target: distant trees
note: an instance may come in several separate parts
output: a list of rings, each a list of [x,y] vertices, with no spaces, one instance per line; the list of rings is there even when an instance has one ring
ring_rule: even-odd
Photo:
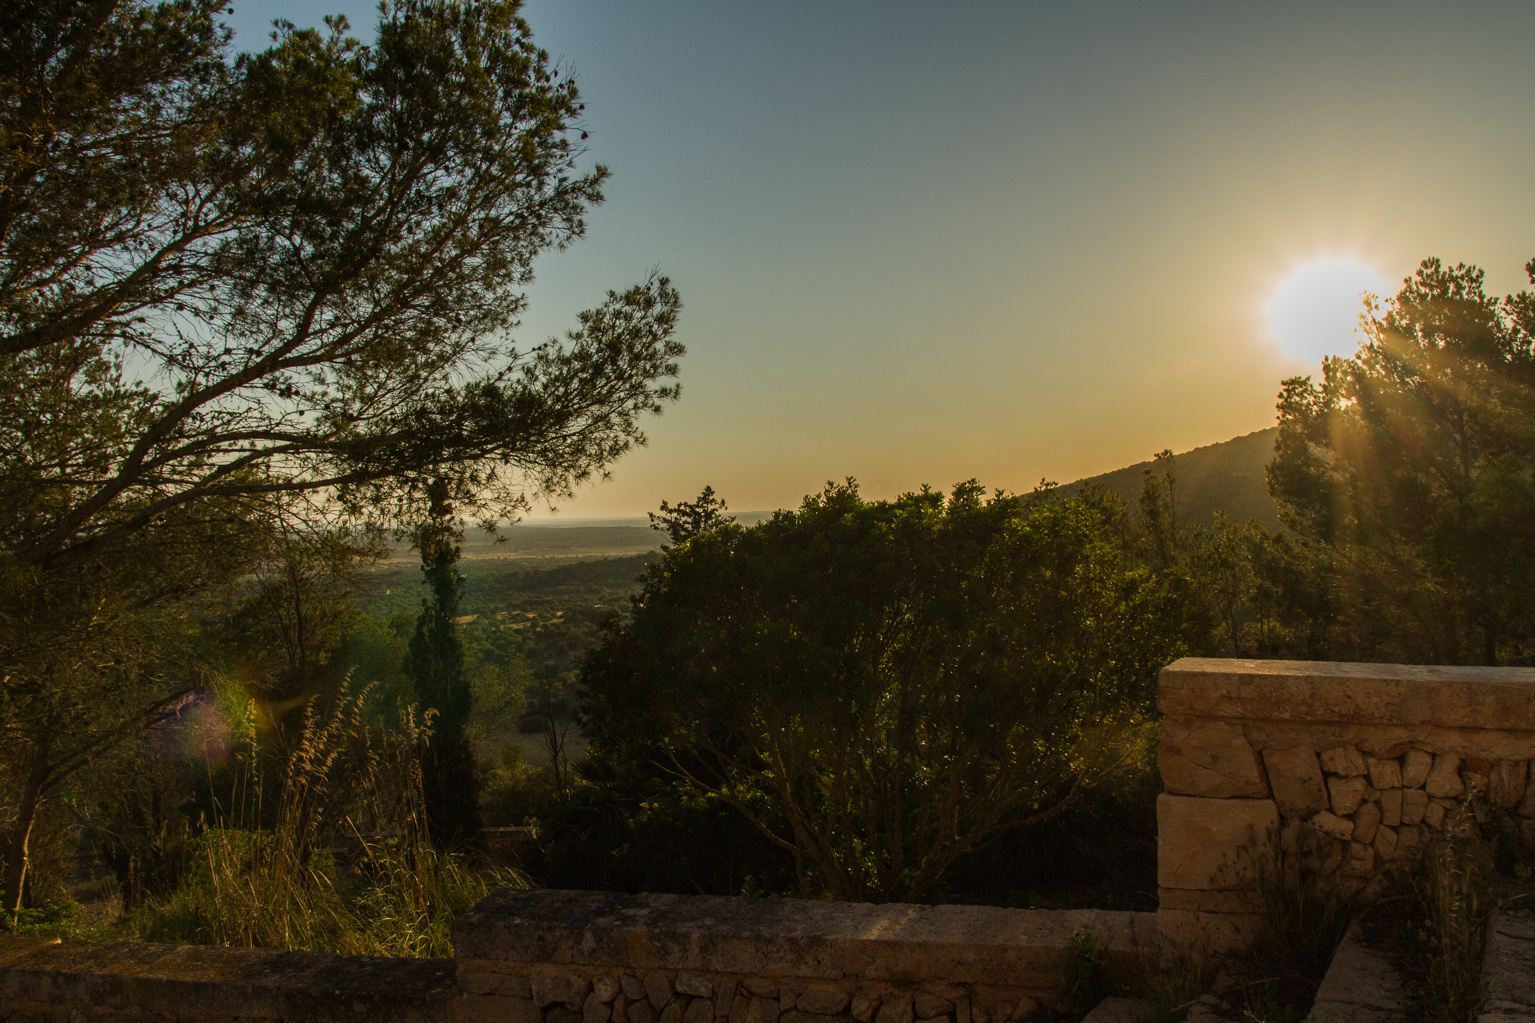
[[[1435,663],[1529,663],[1535,656],[1535,295],[1528,291],[1500,300],[1486,295],[1480,268],[1425,260],[1394,298],[1364,311],[1365,341],[1356,357],[1327,359],[1319,385],[1303,377],[1285,381],[1279,405],[1280,434],[1268,481],[1297,547],[1319,563],[1313,571],[1314,617],[1324,620],[1334,657]],[[1535,260],[1525,268],[1535,278]]]
[[[401,0],[385,8],[372,44],[350,38],[340,18],[318,32],[281,24],[268,51],[235,56],[218,21],[223,1],[88,3],[23,0],[0,8],[0,767],[8,904],[18,900],[30,815],[9,793],[56,795],[83,752],[141,728],[166,696],[198,683],[196,659],[149,657],[142,637],[196,633],[196,603],[269,564],[268,522],[298,508],[303,529],[347,525],[402,526],[430,518],[438,489],[462,517],[505,518],[539,495],[562,495],[643,440],[639,421],[676,397],[678,292],[661,276],[609,295],[562,339],[522,348],[511,342],[538,253],[577,241],[608,171],[582,167],[579,92],[535,43],[515,1]],[[38,752],[78,732],[69,757]]]
[[[922,899],[956,859],[1061,811],[1107,775],[1140,757],[1155,671],[1185,648],[1184,590],[1178,577],[1138,565],[1119,539],[1118,506],[1110,499],[988,496],[972,481],[946,496],[926,490],[888,502],[866,502],[852,483],[829,488],[754,528],[721,524],[677,544],[647,574],[632,619],[591,656],[582,675],[598,752],[646,758],[738,810],[772,843],[794,856],[801,890],[847,899]]]

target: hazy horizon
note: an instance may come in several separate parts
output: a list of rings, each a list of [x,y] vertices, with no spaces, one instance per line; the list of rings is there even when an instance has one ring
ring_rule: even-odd
[[[829,480],[855,476],[871,498],[978,477],[986,486],[1026,491],[1043,477],[1067,482],[1142,461],[1159,448],[1190,449],[1269,427],[1281,378],[1315,369],[1315,354],[1340,345],[1281,339],[1280,328],[1310,330],[1309,307],[1276,314],[1286,282],[1335,264],[1348,287],[1381,280],[1392,290],[1425,256],[1481,264],[1495,294],[1519,289],[1535,240],[1529,169],[1535,165],[1535,126],[1518,105],[1535,83],[1535,8],[1514,4],[1253,5],[784,3],[768,6],[602,0],[536,0],[524,8],[537,40],[575,73],[587,105],[588,160],[609,164],[615,175],[583,241],[540,262],[521,339],[534,343],[571,326],[575,313],[659,267],[683,295],[683,398],[646,428],[652,440],[562,507],[560,520],[630,518],[712,486],[735,507],[791,507]],[[372,38],[373,4],[271,1],[233,6],[238,45],[255,49],[273,16],[313,25],[329,10],[347,13],[359,38]]]

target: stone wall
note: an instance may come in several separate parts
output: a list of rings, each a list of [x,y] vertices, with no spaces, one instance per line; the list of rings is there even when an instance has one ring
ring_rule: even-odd
[[[179,946],[123,942],[59,941],[21,936],[0,936],[0,1023],[119,1023],[167,1020],[194,1023],[261,1023],[280,1020],[313,1023],[450,1023],[456,989],[452,960],[382,958],[197,946]]]
[[[1118,969],[1137,969],[1156,953],[1153,914],[1094,911],[1029,911],[985,907],[892,905],[583,892],[505,891],[489,897],[456,922],[454,930],[463,1023],[1004,1023],[1053,1005],[1065,971],[1071,936],[1088,926]]]
[[[1411,864],[1415,851],[1447,828],[1474,832],[1478,816],[1500,807],[1516,821],[1535,819],[1535,785],[1526,785],[1535,753],[1535,669],[1446,667],[1184,658],[1162,670],[1159,686],[1162,726],[1158,762],[1166,792],[1158,800],[1159,930],[1170,943],[1219,950],[1239,948],[1250,941],[1260,921],[1258,883],[1280,855],[1313,857],[1322,874],[1337,877],[1343,895],[1355,895]]]

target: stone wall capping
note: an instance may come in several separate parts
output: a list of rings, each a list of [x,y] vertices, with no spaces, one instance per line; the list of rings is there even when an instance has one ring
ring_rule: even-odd
[[[1479,728],[1510,722],[1535,722],[1535,668],[1435,666],[1210,658],[1181,658],[1161,671],[1157,698],[1163,714],[1176,717],[1282,721],[1295,720],[1366,724],[1409,725],[1435,724],[1442,727]]]

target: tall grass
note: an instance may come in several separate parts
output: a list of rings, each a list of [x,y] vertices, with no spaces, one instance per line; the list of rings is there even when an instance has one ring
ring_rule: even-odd
[[[1413,882],[1417,921],[1415,974],[1421,987],[1424,1023],[1460,1023],[1477,1017],[1483,997],[1482,964],[1490,915],[1496,907],[1491,887],[1492,864],[1486,848],[1451,836],[1431,846]]]
[[[277,806],[269,818],[263,815],[266,782],[254,729],[247,728],[228,806],[220,805],[199,838],[192,866],[169,897],[151,901],[124,921],[129,936],[145,940],[396,956],[451,956],[450,922],[491,889],[528,885],[521,873],[476,861],[470,852],[437,850],[427,841],[415,749],[425,733],[408,718],[388,742],[364,725],[362,706],[366,693],[352,698],[343,691],[326,713],[311,705],[278,777]]]

